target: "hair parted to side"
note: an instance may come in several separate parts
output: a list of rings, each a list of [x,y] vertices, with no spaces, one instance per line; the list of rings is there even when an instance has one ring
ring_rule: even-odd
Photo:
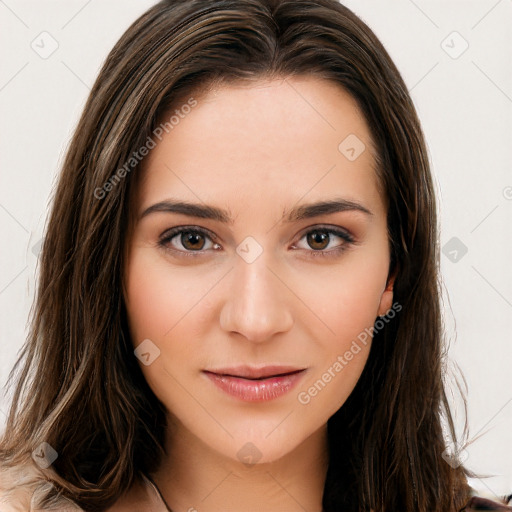
[[[33,507],[43,508],[66,499],[87,511],[102,511],[112,505],[142,475],[155,471],[164,455],[165,408],[148,387],[132,350],[123,298],[122,273],[129,230],[130,202],[136,183],[137,165],[98,199],[98,192],[146,141],[165,114],[190,97],[198,98],[213,85],[310,74],[333,81],[354,96],[368,123],[378,153],[377,172],[388,207],[388,226],[391,250],[391,273],[396,273],[393,299],[403,307],[394,320],[376,332],[367,363],[353,393],[328,423],[330,459],[323,501],[325,511],[447,512],[460,510],[469,498],[468,476],[473,476],[463,465],[448,464],[442,456],[447,444],[440,422],[446,418],[453,444],[458,444],[442,378],[443,353],[436,204],[424,137],[407,87],[382,44],[366,24],[336,0],[163,0],[150,9],[130,26],[110,53],[94,85],[63,163],[41,253],[38,291],[31,317],[31,331],[8,380],[17,379],[6,430],[0,442],[1,487],[12,481],[13,492],[25,491]],[[32,459],[32,451],[46,441],[59,455],[48,469],[40,469]]]

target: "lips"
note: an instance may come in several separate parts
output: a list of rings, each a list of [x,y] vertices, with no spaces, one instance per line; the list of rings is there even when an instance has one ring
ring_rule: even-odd
[[[258,368],[246,366],[240,366],[228,368],[222,368],[211,370],[204,370],[207,372],[216,374],[222,376],[227,376],[243,378],[251,380],[261,380],[266,378],[290,375],[304,370],[306,368],[299,368],[290,366],[274,365],[266,365],[268,366]]]
[[[225,393],[236,399],[247,402],[263,402],[276,399],[284,395],[294,388],[302,378],[307,369],[285,366],[270,365],[265,367],[257,368],[245,366],[241,366],[234,368],[226,368],[211,370],[204,370],[203,373],[215,386]]]

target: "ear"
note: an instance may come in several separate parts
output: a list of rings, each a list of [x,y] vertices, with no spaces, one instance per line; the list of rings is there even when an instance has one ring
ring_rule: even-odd
[[[378,312],[378,316],[384,316],[391,309],[393,302],[393,288],[396,276],[396,270],[392,275],[388,276],[388,280],[386,284],[386,287],[382,293],[379,305]]]

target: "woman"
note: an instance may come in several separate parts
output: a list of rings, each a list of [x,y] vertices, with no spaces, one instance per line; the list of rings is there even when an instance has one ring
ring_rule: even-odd
[[[231,510],[244,511],[472,511],[485,504],[466,483],[472,473],[460,463],[454,429],[442,381],[442,326],[440,318],[436,206],[425,143],[408,90],[382,45],[364,23],[337,1],[184,0],[159,2],[132,25],[112,50],[93,88],[63,166],[42,251],[40,281],[31,332],[17,365],[24,361],[1,446],[3,500],[14,510],[158,511]],[[498,510],[511,510],[504,500],[486,503]],[[440,422],[448,421],[450,438],[446,440]]]

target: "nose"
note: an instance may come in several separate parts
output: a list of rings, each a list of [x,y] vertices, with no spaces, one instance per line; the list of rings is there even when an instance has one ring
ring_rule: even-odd
[[[242,258],[237,256],[234,270],[229,273],[230,279],[226,287],[226,299],[221,310],[220,317],[221,328],[226,332],[235,332],[256,343],[263,342],[270,339],[276,334],[290,330],[293,324],[293,316],[290,308],[293,295],[282,276],[275,269],[276,265],[269,263],[265,250],[255,261],[248,263]]]

